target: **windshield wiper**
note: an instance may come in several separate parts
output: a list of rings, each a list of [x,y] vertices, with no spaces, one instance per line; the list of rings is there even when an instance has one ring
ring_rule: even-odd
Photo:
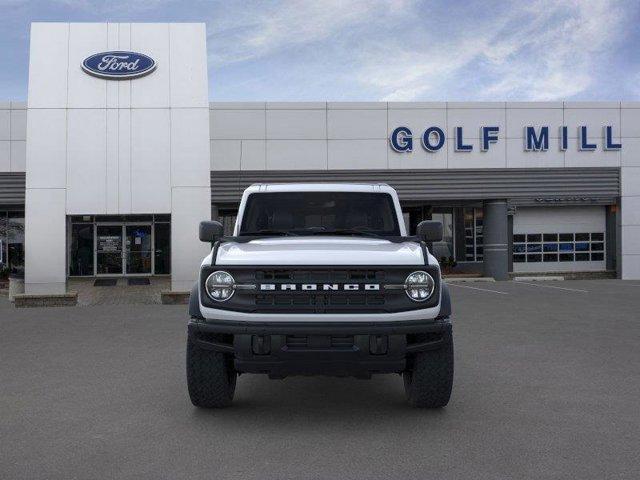
[[[298,234],[293,232],[284,230],[266,229],[261,229],[256,231],[240,232],[240,236],[272,236],[270,235],[277,236],[297,236]]]
[[[371,232],[363,230],[357,229],[336,229],[332,230],[326,230],[309,232],[313,235],[356,235],[373,238],[385,238],[384,236]]]

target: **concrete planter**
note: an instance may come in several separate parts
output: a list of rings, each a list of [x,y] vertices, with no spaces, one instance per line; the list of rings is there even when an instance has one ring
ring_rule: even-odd
[[[24,276],[22,275],[13,274],[9,276],[9,287],[8,296],[10,302],[14,302],[16,295],[23,294],[25,290],[24,281]]]
[[[49,307],[72,306],[77,305],[77,292],[69,292],[64,294],[41,295],[19,294],[15,294],[15,308],[38,307]]]
[[[161,303],[167,305],[188,304],[189,300],[190,292],[165,291],[161,292]]]

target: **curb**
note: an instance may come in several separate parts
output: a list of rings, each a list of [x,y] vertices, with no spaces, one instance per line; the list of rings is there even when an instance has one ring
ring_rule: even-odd
[[[444,279],[445,283],[461,283],[465,282],[474,283],[491,283],[495,282],[495,279],[491,277],[466,277],[468,278],[463,277],[459,278],[449,278],[445,277]]]
[[[514,281],[563,281],[566,279],[562,276],[518,276],[513,278]]]

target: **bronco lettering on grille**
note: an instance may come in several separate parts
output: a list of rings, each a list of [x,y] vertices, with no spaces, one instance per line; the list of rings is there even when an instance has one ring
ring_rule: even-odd
[[[306,291],[319,291],[317,290],[326,291],[357,291],[361,290],[370,291],[376,291],[380,290],[380,284],[359,284],[355,283],[345,284],[284,284],[260,284],[260,291],[295,291],[299,290]]]

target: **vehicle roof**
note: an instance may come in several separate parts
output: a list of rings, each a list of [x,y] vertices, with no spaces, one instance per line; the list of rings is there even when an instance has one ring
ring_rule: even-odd
[[[345,192],[370,192],[395,193],[394,189],[388,185],[383,183],[277,183],[269,184],[265,183],[263,184],[253,184],[245,190],[245,193],[266,192],[297,192],[312,191]]]

